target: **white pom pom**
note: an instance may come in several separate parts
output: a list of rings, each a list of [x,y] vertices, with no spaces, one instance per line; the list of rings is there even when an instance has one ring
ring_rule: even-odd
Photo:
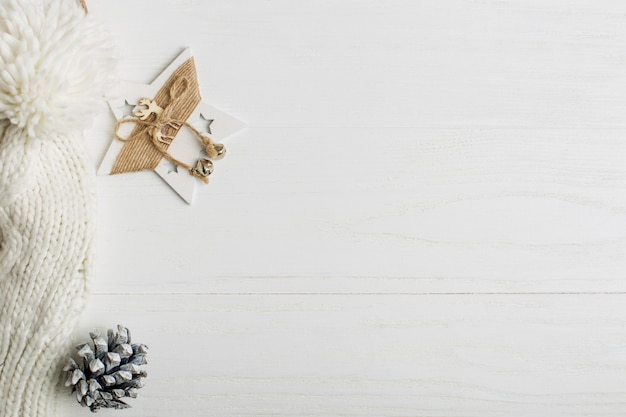
[[[28,137],[46,138],[56,133],[71,133],[89,126],[98,103],[94,98],[101,97],[109,82],[114,62],[109,43],[80,6],[77,0],[43,0],[39,2],[23,1],[18,5],[17,0],[0,0],[0,120],[8,120],[10,124],[25,131]]]

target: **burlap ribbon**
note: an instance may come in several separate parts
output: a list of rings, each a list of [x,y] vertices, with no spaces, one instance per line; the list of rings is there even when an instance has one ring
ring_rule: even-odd
[[[144,99],[139,103],[148,107],[136,113],[138,118],[132,117],[119,120],[115,127],[115,137],[125,143],[115,163],[111,174],[149,170],[155,169],[163,158],[185,169],[192,175],[207,183],[207,174],[197,167],[191,166],[173,157],[168,151],[170,145],[182,127],[190,129],[199,140],[209,158],[218,158],[223,149],[222,145],[213,142],[207,135],[202,133],[186,121],[201,101],[194,61],[191,57],[176,70],[157,94],[154,100]],[[119,135],[119,128],[123,125],[130,123],[137,124],[128,138],[124,138]]]

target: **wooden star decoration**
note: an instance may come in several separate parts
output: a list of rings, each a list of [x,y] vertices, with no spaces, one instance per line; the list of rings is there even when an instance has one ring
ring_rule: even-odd
[[[123,82],[114,87],[108,95],[110,97],[107,101],[113,114],[118,121],[128,117],[133,117],[130,111],[132,106],[133,113],[137,111],[139,102],[142,98],[154,98],[158,92],[178,69],[192,58],[191,50],[187,47],[151,84],[143,84]],[[245,124],[234,117],[200,100],[200,102],[187,119],[187,123],[199,131],[207,133],[216,144],[220,142],[245,128]],[[174,164],[163,157],[154,170],[186,203],[191,204],[195,197],[198,180],[183,169],[178,169]],[[203,149],[197,138],[189,129],[181,128],[169,146],[168,151],[173,157],[190,165],[196,162]],[[110,175],[118,157],[126,142],[114,138],[98,169],[98,175]],[[119,133],[126,138],[132,130],[132,123],[128,123]]]

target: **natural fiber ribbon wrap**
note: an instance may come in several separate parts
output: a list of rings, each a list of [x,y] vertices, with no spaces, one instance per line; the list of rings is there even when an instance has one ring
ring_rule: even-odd
[[[165,108],[169,106],[170,117],[182,120],[187,120],[201,101],[197,74],[194,59],[190,58],[176,70],[158,92],[154,99],[160,107]],[[110,174],[115,174],[155,169],[163,158],[163,153],[158,151],[154,146],[149,133],[149,127],[138,123],[129,136],[135,139],[125,142]],[[176,102],[174,106],[170,106],[171,97],[170,90],[179,79],[187,79],[187,88],[180,96],[176,97]],[[175,136],[179,129],[169,126],[166,133],[170,136]],[[167,150],[168,144],[161,145]]]

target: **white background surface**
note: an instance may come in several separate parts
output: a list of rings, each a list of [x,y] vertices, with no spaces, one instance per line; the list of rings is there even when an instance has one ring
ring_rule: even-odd
[[[128,81],[149,82],[187,46],[194,48],[204,100],[246,121],[250,128],[227,141],[228,157],[218,163],[210,185],[200,190],[195,206],[187,206],[152,172],[98,178],[99,216],[97,275],[77,341],[94,328],[104,329],[122,323],[151,348],[148,384],[125,416],[159,417],[242,416],[448,416],[626,416],[626,41],[626,2],[602,0],[260,1],[90,0],[92,14],[106,25],[120,50],[120,76]],[[88,136],[95,166],[108,146],[114,119],[105,112]],[[77,416],[86,413],[65,396],[59,400],[60,415]]]

